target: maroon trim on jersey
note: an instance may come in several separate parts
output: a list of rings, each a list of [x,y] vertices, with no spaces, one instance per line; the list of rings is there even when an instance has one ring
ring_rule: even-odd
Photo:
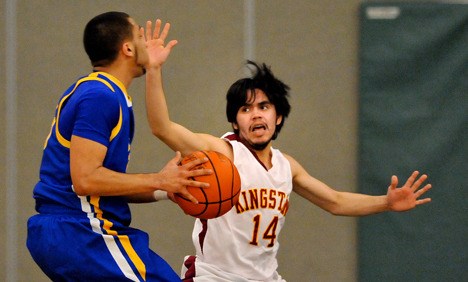
[[[201,252],[203,253],[203,249],[204,241],[207,231],[208,228],[207,221],[206,219],[200,219],[200,221],[202,224],[202,229],[198,236],[199,238],[199,243],[201,248]]]
[[[227,139],[231,141],[240,141],[240,139],[238,135],[234,133],[231,134],[223,137],[225,139]]]
[[[247,144],[242,140],[240,138],[238,134],[232,133],[232,134],[225,136],[222,138],[232,141],[236,141],[242,143],[245,147],[249,149],[249,150],[257,160],[265,169],[267,172],[268,170],[268,169],[258,157],[254,150]]]
[[[196,257],[194,256],[190,256],[184,261],[184,265],[187,269],[187,271],[186,271],[182,281],[188,282],[192,282],[194,281],[193,279],[196,275],[195,263]]]

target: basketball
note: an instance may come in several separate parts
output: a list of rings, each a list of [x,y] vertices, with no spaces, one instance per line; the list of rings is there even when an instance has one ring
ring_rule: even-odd
[[[204,168],[213,170],[212,175],[199,176],[192,178],[197,181],[209,183],[210,186],[205,188],[187,186],[188,191],[198,200],[197,205],[179,194],[174,195],[177,203],[185,213],[194,217],[202,219],[209,219],[218,217],[228,212],[237,202],[239,197],[241,185],[240,177],[237,169],[230,159],[220,153],[213,151],[197,151],[183,158],[181,165],[194,160],[207,157],[208,161],[192,169]]]

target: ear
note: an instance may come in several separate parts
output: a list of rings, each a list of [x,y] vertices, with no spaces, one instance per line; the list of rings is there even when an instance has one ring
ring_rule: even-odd
[[[277,125],[281,124],[283,118],[281,114],[280,116],[277,116],[276,125]]]
[[[121,51],[122,49],[123,54],[125,54],[127,56],[134,56],[134,44],[133,46],[132,42],[125,42],[122,46]]]
[[[234,122],[232,123],[230,124],[232,124],[232,128],[235,130],[239,130],[238,124]]]

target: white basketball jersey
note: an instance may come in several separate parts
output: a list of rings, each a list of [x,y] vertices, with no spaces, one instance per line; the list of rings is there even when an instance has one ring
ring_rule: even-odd
[[[290,164],[280,151],[272,148],[272,168],[268,171],[252,152],[240,142],[229,140],[232,146],[234,155],[234,162],[239,172],[241,180],[241,192],[237,205],[224,215],[215,219],[203,220],[196,220],[192,236],[197,256],[196,260],[202,265],[210,265],[223,272],[240,275],[248,280],[257,281],[272,281],[281,277],[276,272],[278,264],[276,257],[279,246],[278,238],[285,221],[285,215],[289,207],[289,197],[292,190],[292,181]]]

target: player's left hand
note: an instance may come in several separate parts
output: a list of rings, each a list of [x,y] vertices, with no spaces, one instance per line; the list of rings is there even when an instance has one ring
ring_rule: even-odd
[[[414,171],[403,186],[397,189],[398,181],[397,176],[393,175],[391,179],[391,183],[388,189],[387,195],[387,199],[388,205],[390,210],[395,211],[404,211],[409,210],[419,205],[427,203],[431,201],[431,198],[417,199],[426,192],[432,187],[431,184],[426,184],[423,188],[419,189],[424,182],[427,178],[427,175],[423,174],[418,179],[419,171]]]
[[[172,40],[165,44],[165,41],[168,35],[170,28],[170,23],[166,23],[161,32],[161,27],[162,23],[160,19],[156,19],[154,31],[152,29],[152,22],[147,20],[145,29],[141,28],[140,31],[145,38],[146,46],[149,58],[147,68],[156,67],[160,67],[165,62],[169,55],[173,47],[178,43],[177,40]]]

